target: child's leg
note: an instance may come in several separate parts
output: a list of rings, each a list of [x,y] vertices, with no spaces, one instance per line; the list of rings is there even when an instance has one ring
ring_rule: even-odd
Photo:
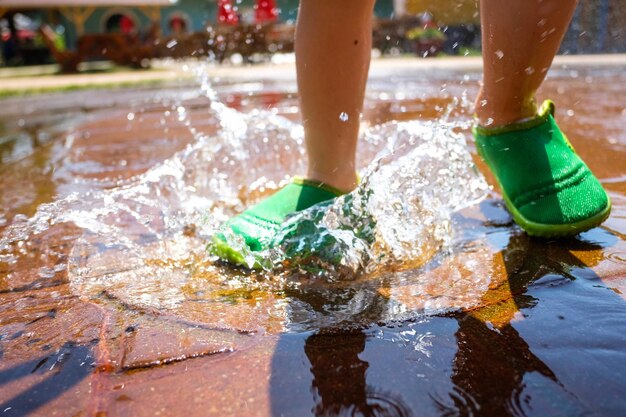
[[[576,0],[481,0],[481,12],[483,41],[484,83],[476,103],[476,112],[479,124],[474,130],[477,149],[494,174],[501,188],[506,205],[516,222],[529,234],[546,237],[573,235],[597,226],[609,216],[611,206],[609,198],[598,180],[574,151],[554,119],[554,105],[547,100],[538,112],[534,94],[543,81],[564,35],[576,5]]]
[[[246,254],[248,250],[257,251],[267,249],[286,216],[351,190],[356,186],[355,156],[360,118],[369,66],[371,47],[371,23],[374,0],[302,0],[296,30],[296,50],[298,83],[307,151],[309,159],[308,180],[295,180],[276,193],[232,219],[225,225],[224,232],[216,235],[211,246],[211,252],[234,263],[258,267]],[[243,239],[246,247],[242,248],[228,236],[232,233]]]
[[[576,6],[577,0],[481,0],[480,6],[482,29],[484,73],[483,86],[476,102],[476,113],[481,125],[490,127],[503,126],[528,117],[533,117],[536,113],[535,93],[544,79],[566,31]]]
[[[374,0],[302,0],[299,12],[295,43],[298,84],[309,164],[307,177],[346,191],[352,190],[356,184],[355,157],[361,113],[371,53],[371,25]]]

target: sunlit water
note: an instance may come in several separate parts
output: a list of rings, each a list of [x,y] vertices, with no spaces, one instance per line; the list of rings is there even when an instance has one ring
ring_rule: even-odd
[[[250,256],[264,260],[267,270],[255,272],[221,263],[207,254],[206,244],[223,222],[305,171],[301,129],[297,121],[295,82],[291,79],[222,81],[212,84],[102,91],[85,91],[5,100],[0,120],[0,293],[0,367],[5,376],[3,410],[22,416],[33,403],[44,416],[60,409],[77,414],[156,414],[169,404],[181,414],[249,415],[252,403],[260,415],[624,415],[624,375],[625,213],[623,68],[611,70],[555,71],[541,93],[557,102],[557,119],[606,188],[613,200],[613,213],[606,223],[574,238],[548,241],[528,237],[512,222],[496,192],[477,204],[486,191],[467,154],[470,107],[463,93],[473,98],[480,73],[390,72],[370,79],[358,159],[362,183],[358,190],[329,206],[318,206],[289,220],[272,251]]]
[[[196,130],[182,102],[173,111],[195,137],[192,143],[165,161],[117,187],[72,193],[63,199],[39,206],[35,216],[18,218],[4,231],[0,244],[3,262],[16,262],[24,242],[54,226],[70,223],[84,230],[81,238],[75,241],[69,263],[69,275],[74,291],[90,299],[112,299],[142,308],[150,308],[225,327],[276,331],[312,329],[344,323],[367,325],[370,320],[394,320],[470,307],[477,303],[489,284],[490,253],[475,242],[464,241],[464,232],[452,220],[453,213],[482,199],[489,188],[473,163],[463,136],[454,130],[464,126],[445,117],[435,122],[391,122],[364,127],[359,150],[361,183],[356,190],[328,204],[318,205],[290,218],[281,229],[271,250],[260,253],[247,252],[248,264],[261,263],[265,271],[253,272],[223,264],[206,252],[207,243],[224,221],[288,182],[291,176],[305,171],[302,126],[268,111],[256,110],[244,115],[220,102],[207,80],[203,80],[202,92],[211,100],[210,113],[221,125],[216,135],[207,135]],[[446,275],[428,273],[435,266],[449,269]],[[228,236],[234,246],[243,244],[236,236]],[[455,101],[451,106],[468,106],[464,101]],[[131,124],[136,114],[127,115]]]

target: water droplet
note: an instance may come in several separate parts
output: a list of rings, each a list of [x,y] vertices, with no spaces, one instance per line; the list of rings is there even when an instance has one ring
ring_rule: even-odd
[[[495,52],[495,56],[496,55],[498,59],[502,59],[504,56],[504,54],[502,50],[498,50]]]
[[[339,116],[340,121],[345,122],[347,122],[349,119],[349,117],[347,113],[345,112],[341,112]]]
[[[568,112],[566,112],[569,117],[573,117],[575,114],[574,110],[570,109],[568,110],[566,111]]]
[[[529,66],[525,70],[526,74],[530,75],[534,74],[535,70],[534,68]]]
[[[130,122],[131,121],[135,119],[135,114],[133,113],[128,113],[127,118]]]

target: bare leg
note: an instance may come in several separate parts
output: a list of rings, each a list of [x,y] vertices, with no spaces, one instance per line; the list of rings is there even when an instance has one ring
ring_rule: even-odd
[[[486,127],[502,126],[535,115],[537,110],[535,94],[545,77],[569,24],[576,6],[577,0],[481,0],[480,5],[483,42],[484,82],[476,102],[476,113],[480,124]]]
[[[371,25],[374,0],[302,0],[297,23],[295,46],[298,84],[309,165],[307,176],[311,179],[318,180],[345,191],[352,190],[356,185],[355,157],[364,93],[369,67],[371,48]]]

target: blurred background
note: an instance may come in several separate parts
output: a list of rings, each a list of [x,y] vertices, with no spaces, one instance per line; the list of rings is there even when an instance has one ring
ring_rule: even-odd
[[[292,54],[293,38],[299,0],[0,0],[0,66],[11,67],[54,64],[64,73],[78,72],[83,63],[106,62],[139,68],[148,68],[155,59],[174,58],[199,58],[238,64],[269,61],[275,54]],[[373,33],[375,56],[398,55],[429,57],[456,55],[480,55],[480,31],[477,0],[377,0]],[[563,54],[626,53],[626,0],[581,0],[561,50]]]

